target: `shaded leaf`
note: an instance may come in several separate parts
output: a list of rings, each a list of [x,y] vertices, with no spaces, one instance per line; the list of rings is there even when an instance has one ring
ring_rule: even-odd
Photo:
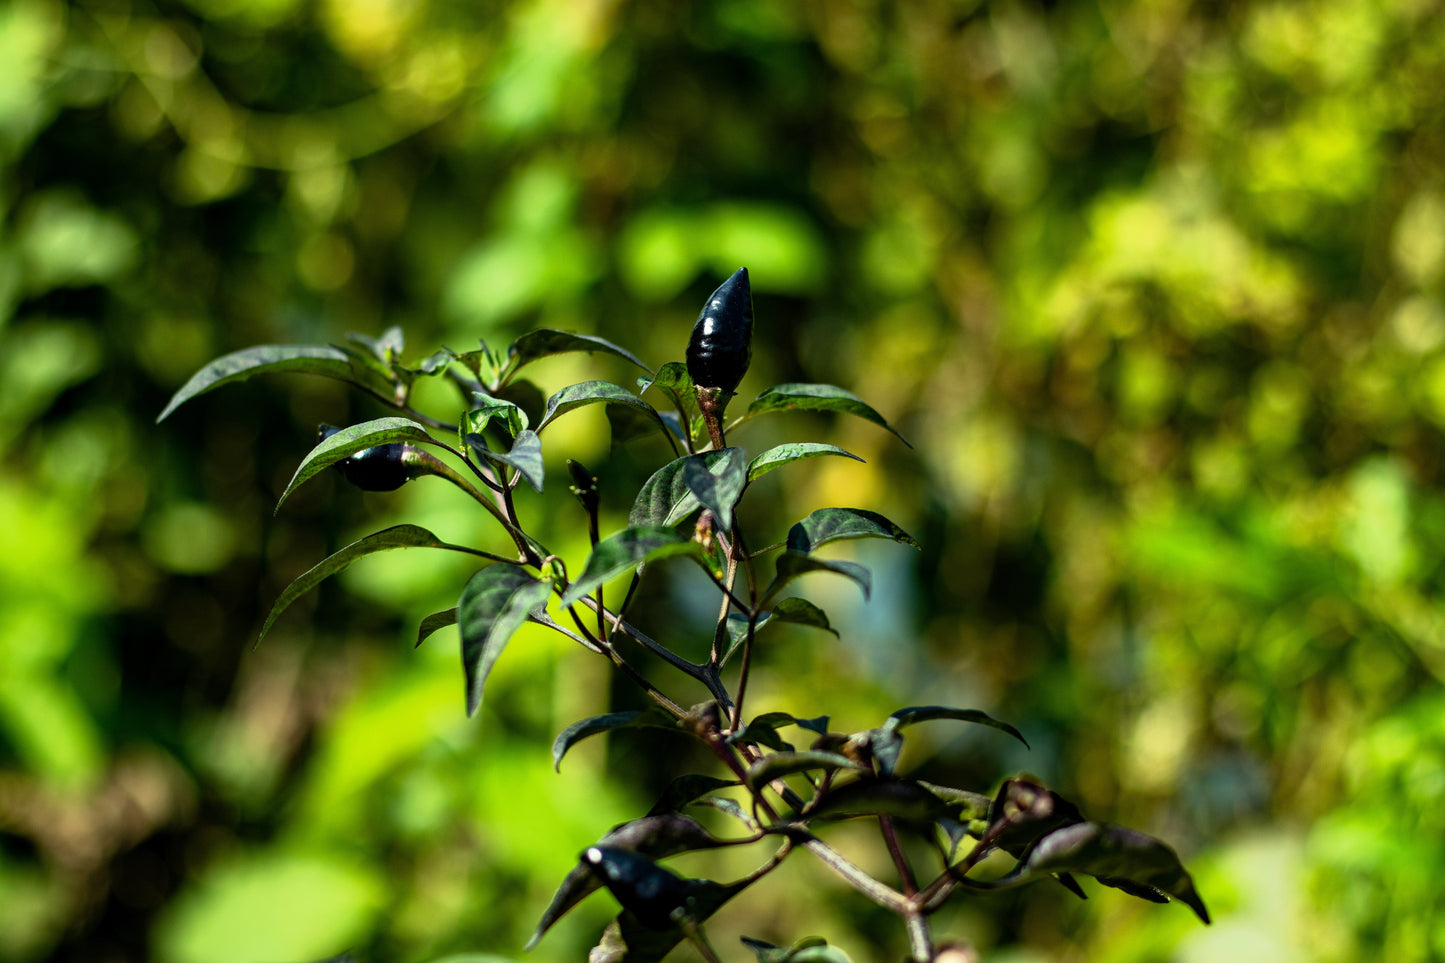
[[[591,381],[565,387],[548,398],[544,415],[537,427],[539,432],[558,417],[577,408],[591,404],[618,404],[631,406],[657,419],[660,427],[665,431],[666,426],[653,408],[635,394],[620,386],[606,381]]]
[[[825,508],[812,513],[790,529],[787,540],[788,551],[810,553],[823,544],[834,540],[865,537],[887,538],[918,549],[918,544],[908,533],[882,515],[868,510],[848,508]]]
[[[595,336],[544,328],[525,333],[507,348],[507,362],[502,374],[502,380],[509,380],[514,373],[524,366],[545,357],[571,352],[607,353],[622,358],[651,373],[651,369],[632,353],[605,339]]]
[[[753,459],[749,464],[747,470],[747,481],[751,482],[773,470],[799,460],[826,455],[838,455],[864,462],[864,459],[836,446],[816,443],[794,443],[781,445],[764,452]]]
[[[676,525],[704,506],[693,486],[706,490],[709,483],[703,480],[704,473],[714,478],[713,489],[725,495],[736,485],[740,461],[744,457],[740,449],[727,448],[678,458],[664,466],[650,476],[639,491],[629,515],[629,524],[669,527]],[[733,495],[729,504],[729,510],[738,496]]]
[[[555,738],[552,749],[554,769],[560,770],[560,763],[566,752],[575,744],[591,736],[620,728],[653,728],[678,729],[677,719],[654,707],[646,710],[609,713],[587,718],[571,724]]]
[[[513,467],[538,492],[543,491],[544,467],[540,437],[535,432],[528,430],[523,430],[517,434],[511,450],[505,454],[493,452],[487,449],[479,436],[469,435],[467,440],[470,447],[493,463]],[[473,443],[474,438],[481,443],[481,447]]]
[[[156,420],[162,421],[181,404],[190,399],[222,385],[243,381],[257,374],[276,372],[294,372],[320,375],[354,384],[390,401],[394,387],[370,371],[357,365],[347,353],[336,347],[316,345],[264,345],[237,351],[213,360],[198,371],[172,397]]]
[[[1116,825],[1086,822],[1067,826],[1041,838],[1027,853],[1019,868],[1009,875],[1023,878],[1040,874],[1071,872],[1093,876],[1134,895],[1141,895],[1141,889],[1176,898],[1190,907],[1203,923],[1210,923],[1209,914],[1192,881],[1173,849],[1161,841],[1139,831]]]
[[[864,779],[844,786],[830,789],[808,812],[811,817],[827,820],[836,820],[868,816],[886,815],[911,823],[929,823],[954,816],[957,808],[932,793],[921,784],[908,780],[880,779]]]
[[[775,577],[764,594],[766,599],[770,599],[788,583],[800,576],[814,572],[831,572],[849,578],[859,585],[866,599],[871,595],[871,572],[863,565],[846,561],[817,559],[808,555],[785,551],[777,560]]]
[[[673,780],[649,812],[649,816],[677,811],[699,797],[718,790],[738,785],[737,780],[728,780],[697,774],[686,774]]]
[[[395,417],[384,417],[336,431],[320,441],[303,460],[277,502],[277,510],[296,488],[328,467],[364,450],[391,443],[413,442],[431,444],[437,444],[423,426],[407,418]]]
[[[744,936],[741,940],[756,956],[757,963],[851,963],[850,958],[838,948],[827,945],[826,941],[818,937],[806,937],[797,941],[790,947],[780,947]]]
[[[988,815],[989,827],[978,843],[985,851],[996,846],[1018,859],[1039,838],[1066,826],[1086,822],[1077,806],[1027,775],[1004,781],[991,804]]]
[[[838,637],[839,633],[832,627],[825,612],[820,608],[807,600],[797,597],[787,597],[776,602],[771,612],[772,618],[779,622],[795,624],[818,628],[828,632]]]
[[[777,733],[778,728],[795,725],[797,720],[786,712],[770,712],[753,719],[745,726],[728,737],[727,742],[733,745],[748,743],[761,745],[779,752],[792,751],[793,747],[782,740]]]
[[[462,657],[466,683],[467,716],[473,716],[480,705],[487,676],[511,637],[529,617],[532,612],[544,606],[551,592],[551,583],[539,580],[518,565],[496,564],[484,568],[472,576],[463,591],[458,606],[458,622],[461,628]]]
[[[749,788],[755,791],[773,780],[792,774],[817,769],[861,769],[861,765],[837,753],[815,751],[781,752],[768,755],[752,764],[746,772],[745,781]]]
[[[325,559],[290,583],[274,604],[263,625],[258,640],[265,637],[278,616],[298,598],[327,578],[343,570],[358,558],[378,552],[401,548],[424,547],[437,548],[473,554],[472,549],[444,542],[430,532],[417,526],[404,524],[374,533],[352,543]]]
[[[613,446],[622,444],[660,432],[670,439],[683,440],[681,422],[675,412],[660,411],[649,413],[627,405],[606,405],[605,412],[611,432]]]
[[[791,410],[818,411],[834,411],[857,416],[886,429],[910,447],[910,443],[875,410],[849,391],[832,385],[803,383],[778,384],[759,394],[749,407],[744,419],[768,412]]]
[[[691,890],[687,880],[658,865],[646,856],[632,850],[618,847],[595,845],[584,851],[582,859],[625,909],[647,927],[660,930],[670,929],[685,913]]]
[[[581,575],[569,586],[562,599],[563,606],[573,604],[610,580],[645,562],[678,555],[691,555],[701,558],[701,547],[689,538],[670,529],[635,525],[603,539],[594,548]]]
[[[746,485],[745,453],[739,448],[729,447],[708,454],[716,456],[710,459],[703,456],[688,456],[683,458],[682,481],[700,505],[712,512],[723,531],[731,531],[734,508]]]
[[[455,607],[426,616],[419,625],[416,646],[420,646],[425,639],[440,629],[456,624],[458,619],[458,611],[456,607]]]
[[[686,414],[692,410],[695,399],[695,387],[684,363],[680,362],[669,362],[661,367],[653,378],[638,379],[639,392],[644,393],[650,387],[656,387],[668,395],[679,413]]]
[[[1029,743],[1015,727],[993,718],[980,710],[951,708],[940,706],[920,706],[901,709],[894,712],[884,724],[887,727],[899,729],[921,722],[940,719],[968,722],[988,726],[1007,733],[1017,739],[1027,747]]]

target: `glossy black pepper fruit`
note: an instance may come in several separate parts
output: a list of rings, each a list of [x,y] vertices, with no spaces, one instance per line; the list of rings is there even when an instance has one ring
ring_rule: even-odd
[[[718,388],[730,393],[735,390],[749,367],[753,314],[749,280],[746,268],[741,268],[709,296],[694,326],[686,355],[687,368],[694,384],[700,388]]]
[[[609,890],[622,906],[646,926],[653,929],[667,929],[675,925],[677,912],[685,908],[691,892],[690,882],[659,866],[643,855],[628,849],[606,846],[592,846],[583,852],[580,858]]]
[[[350,483],[363,490],[377,492],[392,491],[401,487],[409,478],[407,467],[403,462],[404,443],[389,443],[360,451],[333,465]],[[319,429],[319,440],[325,440],[341,429],[323,423]]]

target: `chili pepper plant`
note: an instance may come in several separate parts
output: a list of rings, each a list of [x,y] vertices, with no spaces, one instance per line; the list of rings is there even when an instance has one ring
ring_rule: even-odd
[[[866,899],[898,916],[915,963],[967,958],[960,947],[936,939],[929,917],[948,901],[1045,879],[1083,896],[1080,875],[1156,903],[1179,899],[1207,924],[1209,915],[1187,871],[1169,845],[1136,830],[1086,819],[1079,808],[1028,775],[1007,779],[991,793],[926,782],[898,769],[908,729],[938,720],[993,728],[1001,738],[1025,739],[1015,727],[973,708],[907,705],[862,732],[832,732],[827,715],[798,716],[749,700],[750,673],[773,624],[791,623],[837,633],[826,612],[794,591],[801,576],[819,574],[850,580],[868,595],[872,573],[861,564],[827,557],[818,549],[840,539],[876,538],[916,547],[914,539],[891,520],[866,508],[832,507],[814,511],[778,537],[744,530],[736,508],[759,477],[814,457],[855,457],[833,444],[793,441],[750,456],[729,440],[757,416],[787,410],[834,412],[865,419],[899,436],[883,416],[850,391],[826,384],[784,383],[763,391],[729,422],[726,415],[751,358],[753,307],[747,271],[741,268],[709,297],[693,329],[684,360],[652,369],[625,348],[598,337],[547,329],[527,333],[502,350],[440,351],[407,365],[397,328],[376,339],[353,335],[341,345],[260,346],[209,363],[176,393],[159,418],[201,393],[266,372],[293,371],[340,379],[396,409],[397,414],[340,429],[321,425],[319,443],[302,459],[279,501],[330,467],[364,490],[391,491],[421,476],[435,476],[465,492],[495,522],[494,539],[484,546],[450,544],[416,525],[397,525],[364,537],[316,564],[285,589],[262,625],[262,637],[294,600],[365,555],[393,549],[424,547],[467,553],[480,563],[453,607],[423,619],[417,642],[445,626],[459,626],[466,713],[476,713],[494,665],[522,624],[539,623],[606,661],[646,695],[648,708],[580,719],[556,736],[551,755],[558,765],[572,746],[601,733],[646,726],[680,731],[701,744],[715,766],[674,779],[649,812],[579,844],[579,860],[542,913],[530,946],[578,902],[604,886],[621,907],[590,955],[592,963],[653,963],[685,941],[706,962],[725,958],[705,935],[704,924],[744,888],[762,884],[786,858],[815,858]],[[546,478],[543,435],[553,422],[588,404],[624,409],[666,439],[673,455],[636,491],[625,528],[604,533],[599,480],[578,461],[565,462],[579,524],[587,524],[592,548],[585,558],[562,558],[534,537],[512,494],[521,483],[542,492]],[[718,601],[710,651],[701,663],[683,657],[668,637],[647,633],[628,617],[658,566],[699,568]],[[603,352],[642,370],[635,389],[599,379],[566,386],[549,396],[536,424],[515,398],[523,369],[542,358],[565,352]],[[828,842],[829,827],[841,820],[872,821],[895,869],[889,880],[871,876]],[[738,880],[684,878],[663,864],[677,853],[744,846],[758,852],[756,869]],[[746,938],[742,956],[769,963],[848,960],[842,949],[808,936],[785,948]],[[412,408],[413,386],[432,377],[448,380],[461,395],[453,423]],[[735,832],[718,836],[687,812],[710,805],[735,823]],[[1001,851],[1014,860],[1002,875],[975,872],[986,856]],[[645,652],[666,667],[650,676],[639,666]],[[920,837],[928,845],[904,847],[904,836]]]

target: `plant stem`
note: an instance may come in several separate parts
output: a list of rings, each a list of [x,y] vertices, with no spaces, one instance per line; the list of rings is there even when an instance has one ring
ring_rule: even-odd
[[[914,963],[931,963],[934,954],[930,931],[925,916],[916,910],[904,913],[904,920],[908,935],[911,954]]]
[[[912,901],[897,891],[873,878],[818,838],[809,835],[804,845],[853,887],[882,907],[900,915],[917,914]]]
[[[916,881],[906,856],[901,847],[892,818],[883,813],[879,818],[881,830],[890,854],[899,873],[904,893],[911,897],[915,895],[917,891]]]

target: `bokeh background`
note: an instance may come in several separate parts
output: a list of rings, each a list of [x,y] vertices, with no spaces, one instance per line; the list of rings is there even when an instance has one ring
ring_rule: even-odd
[[[686,747],[620,736],[580,746],[554,775],[549,740],[571,720],[635,700],[583,653],[525,634],[506,651],[479,717],[466,720],[454,633],[412,649],[418,619],[453,602],[471,567],[445,553],[399,552],[366,560],[302,601],[255,647],[265,609],[291,578],[357,535],[403,519],[487,547],[499,534],[437,482],[369,496],[319,478],[273,517],[274,500],[317,431],[383,413],[339,384],[280,374],[207,394],[156,426],[167,397],[212,356],[258,343],[325,342],[402,325],[411,359],[552,326],[612,337],[654,366],[679,358],[701,299],[739,264],[751,268],[758,324],[749,394],[780,380],[834,382],[861,394],[917,446],[913,451],[865,421],[770,417],[733,439],[755,452],[781,440],[831,440],[868,460],[817,459],[767,479],[744,518],[777,532],[812,509],[837,503],[881,510],[917,536],[924,550],[859,545],[880,583],[868,606],[848,584],[804,583],[845,633],[777,632],[752,704],[866,729],[903,704],[978,706],[1023,728],[1034,751],[942,723],[918,728],[905,762],[927,777],[986,790],[1018,770],[1034,771],[1099,819],[1136,825],[1172,841],[1193,871],[1217,923],[1092,886],[1088,903],[1051,886],[956,902],[937,919],[993,961],[1420,961],[1445,957],[1445,608],[1445,300],[1445,22],[1434,0],[972,2],[544,0],[10,0],[0,7],[0,827],[0,961],[211,963],[318,959],[353,947],[365,960],[422,961],[471,950],[513,960],[579,849],[646,806]],[[709,927],[728,958],[744,958],[739,932],[783,943],[816,932],[864,963],[903,958],[898,925],[819,874],[802,854]],[[600,413],[576,412],[549,437],[549,494],[521,504],[546,540],[584,551],[559,460],[580,457],[602,475],[608,518],[622,525],[629,490],[668,454],[653,441],[612,448]],[[527,959],[580,960],[614,908],[602,893],[571,914]],[[686,650],[712,606],[678,581],[643,616]],[[619,360],[576,355],[534,367],[544,392],[590,377],[635,378]],[[748,865],[681,860],[684,871],[741,872]]]

